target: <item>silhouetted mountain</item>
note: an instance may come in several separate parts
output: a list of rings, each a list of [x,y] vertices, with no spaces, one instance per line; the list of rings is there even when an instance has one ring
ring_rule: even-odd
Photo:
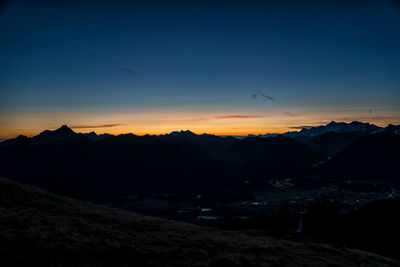
[[[294,138],[302,143],[306,144],[326,157],[330,157],[334,156],[348,146],[354,143],[363,137],[372,134],[387,132],[396,134],[400,133],[400,126],[389,125],[384,128],[369,124],[361,123],[357,122],[353,122],[347,125],[342,125],[335,130],[337,131],[331,131],[321,134],[314,136],[300,135]],[[336,123],[335,126],[342,123]]]
[[[298,175],[320,160],[319,154],[293,139],[281,136],[267,139],[257,138],[249,138],[242,140],[230,137],[224,138],[206,134],[198,135],[187,131],[158,136],[138,136],[130,134],[100,138],[75,133],[65,125],[54,131],[45,131],[33,138],[21,137],[0,143],[0,173],[17,180],[50,189],[61,187],[88,192],[111,192],[118,193],[145,190],[167,190],[176,191],[199,190],[214,190],[234,184],[249,174],[259,177],[267,177],[279,175]]]
[[[83,133],[82,135],[90,139],[91,140],[95,140],[93,141],[100,140],[114,136],[109,134],[104,133],[106,134],[101,134],[99,135],[97,134],[93,131],[89,133]]]
[[[395,125],[389,124],[385,129],[384,127],[384,131],[388,131],[393,133],[396,134],[400,134],[400,125]]]
[[[339,153],[339,154],[320,166],[316,168],[316,172],[325,177],[331,177],[343,179],[374,179],[378,180],[385,179],[399,179],[398,171],[398,167],[400,163],[400,135],[389,131],[368,135],[362,138]]]
[[[255,175],[261,175],[265,177],[295,175],[301,174],[315,163],[321,160],[321,156],[316,152],[305,145],[300,143],[293,139],[279,135],[281,136],[267,138],[251,137],[233,143],[226,148],[225,153],[226,159],[237,164],[246,170],[246,172]]]
[[[374,133],[388,131],[392,131],[397,126],[393,126],[384,128],[371,124],[354,121],[350,123],[332,121],[329,124],[310,128],[304,128],[299,131],[293,132],[288,132],[281,135],[292,138],[308,146],[318,152],[326,158],[334,156],[346,147],[358,140],[362,137]],[[259,137],[275,137],[277,134],[267,134],[265,135],[259,135]]]
[[[171,141],[177,143],[181,142],[193,144],[205,151],[214,158],[227,163],[240,167],[245,170],[246,174],[256,174],[265,177],[280,175],[298,174],[307,169],[313,164],[322,159],[319,154],[306,146],[292,139],[281,135],[269,138],[249,137],[240,140],[232,137],[220,137],[207,134],[197,135],[188,131],[182,131],[180,132],[174,132],[168,135],[159,136],[161,139]]]
[[[68,141],[74,138],[76,138],[79,136],[75,132],[66,125],[62,125],[59,129],[53,131],[47,130],[46,130],[42,132],[38,135],[32,138],[31,144],[44,144],[56,141]]]
[[[308,243],[299,243],[251,235],[251,232],[243,231],[232,232],[202,227],[161,219],[144,216],[120,210],[97,206],[59,196],[31,187],[0,179],[0,255],[2,266],[245,266],[359,266],[367,264],[369,266],[396,266],[397,261],[369,253],[343,248],[336,248],[328,245]]]
[[[322,135],[330,132],[343,133],[359,133],[368,134],[381,128],[377,126],[372,124],[354,121],[350,123],[332,121],[327,125],[301,129],[301,131],[297,132],[289,132],[282,135],[294,138],[301,137],[312,137]]]
[[[345,148],[358,140],[367,134],[363,132],[327,132],[327,133],[311,137],[302,136],[296,137],[296,140],[302,143],[307,145],[316,151],[320,153],[325,157],[333,157]]]
[[[5,141],[1,142],[1,146],[6,147],[14,146],[18,146],[23,145],[29,142],[30,140],[27,136],[23,135],[19,135],[18,137],[10,139],[4,140]]]
[[[212,157],[221,159],[222,161],[225,156],[224,151],[228,145],[239,141],[235,138],[231,137],[219,137],[214,135],[208,134],[203,134],[199,135],[195,134],[190,131],[182,131],[178,132],[176,131],[169,134],[157,136],[161,139],[169,141],[176,143],[187,144],[191,144],[196,146],[208,153]]]
[[[213,160],[204,152],[193,145],[189,144],[182,146],[150,136],[136,136],[132,134],[121,135],[94,141],[82,135],[69,131],[64,128],[63,131],[56,130],[31,138],[24,138],[20,141],[11,140],[0,146],[0,167],[2,174],[16,179],[20,181],[51,189],[55,187],[63,187],[82,190],[86,192],[130,192],[140,190],[187,190],[209,186],[218,187],[222,185],[227,177],[235,177],[231,175],[233,169]]]
[[[251,137],[240,139],[229,137],[220,137],[207,134],[197,135],[189,131],[173,132],[167,135],[153,136],[137,136],[132,134],[118,135],[77,134],[65,125],[54,131],[47,130],[32,138],[21,136],[0,143],[0,174],[27,183],[50,189],[62,187],[71,190],[92,193],[126,193],[145,190],[165,190],[176,191],[217,190],[223,187],[228,187],[250,177],[267,178],[304,175],[314,165],[324,159],[321,155],[337,155],[326,163],[314,168],[312,172],[323,176],[350,179],[376,178],[397,179],[395,168],[400,163],[397,151],[399,135],[395,134],[398,126],[389,126],[381,133],[377,132],[361,137],[365,131],[351,132],[329,132],[309,138],[296,138],[302,142],[281,135],[269,138]],[[352,125],[353,129],[364,129],[368,132],[376,127],[367,124],[340,124],[340,128]],[[337,123],[330,123],[336,128]]]

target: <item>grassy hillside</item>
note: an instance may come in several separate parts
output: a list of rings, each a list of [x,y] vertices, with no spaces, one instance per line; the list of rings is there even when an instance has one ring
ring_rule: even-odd
[[[3,266],[37,266],[197,266],[368,266],[394,266],[399,263],[389,259],[364,252],[308,243],[296,243],[264,237],[256,237],[250,232],[233,232],[204,228],[192,225],[138,215],[133,213],[87,204],[79,201],[61,197],[35,188],[0,179],[0,256]]]

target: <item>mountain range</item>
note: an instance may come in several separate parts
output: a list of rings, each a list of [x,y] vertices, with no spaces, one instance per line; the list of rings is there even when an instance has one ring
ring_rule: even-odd
[[[388,131],[367,135],[361,138],[338,153],[336,156],[322,164],[315,169],[318,173],[324,177],[329,177],[333,178],[338,177],[351,180],[356,179],[367,180],[371,179],[382,180],[399,180],[400,176],[398,171],[398,167],[400,163],[400,135],[389,131]]]
[[[373,124],[354,121],[350,123],[332,121],[328,124],[314,127],[309,127],[303,128],[299,131],[292,131],[284,133],[282,135],[296,140],[309,146],[320,153],[325,157],[330,157],[334,156],[346,147],[360,139],[362,137],[371,134],[386,132],[391,132],[396,134],[400,134],[400,125],[395,126],[390,124],[386,127],[380,127]],[[277,134],[267,134],[258,136],[263,138],[278,136]]]
[[[282,135],[289,137],[295,138],[300,137],[313,137],[322,135],[328,133],[332,132],[341,133],[365,133],[363,134],[375,133],[389,130],[392,131],[399,130],[400,126],[398,124],[397,126],[389,124],[387,127],[380,127],[373,124],[354,121],[350,123],[343,122],[339,122],[331,121],[329,124],[312,127],[304,127],[299,131],[291,131],[283,133]],[[262,134],[258,137],[266,137],[275,136],[279,134]]]
[[[321,159],[318,153],[291,138],[281,136],[272,139],[250,138],[243,140],[232,138],[223,138],[211,135],[196,135],[190,132],[183,132],[160,136],[138,136],[131,134],[126,134],[101,138],[92,134],[77,134],[65,125],[54,131],[45,131],[31,138],[22,136],[2,142],[0,146],[0,170],[1,174],[19,181],[51,189],[57,187],[66,187],[82,191],[123,193],[127,191],[156,190],[184,191],[191,190],[217,190],[235,183],[250,173],[265,174],[265,161],[269,162],[270,170],[267,170],[267,175],[294,174],[305,170]],[[282,147],[286,150],[288,157],[282,151]],[[285,167],[281,164],[285,160]]]
[[[263,137],[255,136],[242,139],[204,134],[198,135],[188,131],[181,131],[159,136],[124,134],[116,136],[106,134],[98,135],[93,132],[87,134],[77,133],[65,125],[54,131],[46,130],[34,137],[19,136],[0,143],[0,174],[18,181],[39,186],[51,190],[59,187],[84,192],[111,193],[120,193],[155,190],[184,191],[217,190],[237,185],[248,179],[269,179],[279,177],[300,177],[306,175],[315,175],[337,179],[399,179],[395,168],[400,164],[399,151],[399,126],[390,125],[384,129],[371,124],[358,122],[346,123],[331,122],[327,125],[302,130],[296,134],[290,133],[274,136]]]

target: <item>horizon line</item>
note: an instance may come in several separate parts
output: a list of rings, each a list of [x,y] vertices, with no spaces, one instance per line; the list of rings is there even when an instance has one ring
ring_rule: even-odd
[[[88,125],[82,126],[77,125],[69,126],[67,124],[63,124],[58,127],[50,127],[50,129],[45,129],[36,134],[25,134],[21,133],[13,137],[0,137],[0,142],[10,139],[12,139],[22,135],[31,138],[38,135],[46,130],[50,131],[54,131],[59,129],[65,126],[73,131],[78,134],[83,134],[94,133],[98,135],[104,134],[108,134],[114,136],[126,134],[132,134],[138,136],[144,136],[148,135],[153,136],[157,136],[170,134],[176,132],[185,132],[189,131],[197,135],[207,134],[222,137],[245,137],[253,135],[255,136],[271,134],[278,134],[276,135],[284,134],[290,132],[298,132],[304,129],[309,129],[315,127],[321,126],[325,126],[332,122],[337,123],[343,123],[350,124],[356,122],[374,125],[378,127],[384,128],[390,125],[397,125],[395,124],[389,123],[385,126],[378,126],[372,123],[368,122],[352,121],[353,122],[336,121],[332,120],[329,123],[309,126],[294,126],[288,127],[289,131],[275,132],[263,132],[255,133],[253,132],[241,134],[225,133],[220,133],[204,132],[194,131],[189,129],[183,130],[175,130],[159,133],[139,133],[129,132],[109,133],[105,132],[101,133],[98,133],[94,131],[80,132],[75,131],[72,129],[84,129],[103,128],[114,127],[124,125],[122,124],[108,124],[89,126]]]

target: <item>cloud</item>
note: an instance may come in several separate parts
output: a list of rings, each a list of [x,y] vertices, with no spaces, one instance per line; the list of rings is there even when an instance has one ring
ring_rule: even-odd
[[[366,118],[366,119],[370,118],[368,119],[377,120],[400,120],[400,116],[375,116]]]
[[[259,96],[267,99],[268,100],[273,101],[276,99],[273,97],[265,94],[259,90],[258,90],[256,94],[251,94],[251,96],[253,99],[257,99]]]
[[[304,129],[309,129],[315,126],[293,126],[288,128],[293,129],[301,129],[306,128]]]
[[[211,119],[226,119],[237,118],[241,119],[256,118],[267,117],[269,116],[261,115],[228,115],[226,116],[219,116],[211,117]]]
[[[122,72],[130,75],[135,75],[139,73],[135,70],[131,68],[117,67],[118,70]]]
[[[156,123],[166,123],[173,122],[177,123],[182,122],[180,123],[189,122],[203,121],[212,120],[216,120],[235,119],[247,119],[260,118],[269,117],[271,116],[263,115],[226,115],[224,116],[216,116],[204,117],[192,118],[177,120],[169,120],[159,121]]]
[[[284,112],[284,115],[294,117],[296,117],[300,115],[289,112]]]
[[[335,118],[335,121],[342,122],[350,122],[355,121],[370,122],[371,120],[380,121],[400,121],[400,116],[372,116],[368,115],[370,116],[361,116],[347,117]]]
[[[205,117],[195,118],[184,120],[182,121],[198,121],[211,120],[236,119],[248,119],[257,118],[268,117],[270,116],[254,115],[227,115],[223,116],[217,116]]]
[[[115,127],[123,125],[124,124],[104,124],[100,125],[79,125],[71,126],[71,128],[79,129],[86,128],[84,129],[89,128],[108,128]]]
[[[259,90],[256,92],[261,96],[262,96],[267,99],[273,101],[275,100],[275,98],[271,96],[265,94]]]

